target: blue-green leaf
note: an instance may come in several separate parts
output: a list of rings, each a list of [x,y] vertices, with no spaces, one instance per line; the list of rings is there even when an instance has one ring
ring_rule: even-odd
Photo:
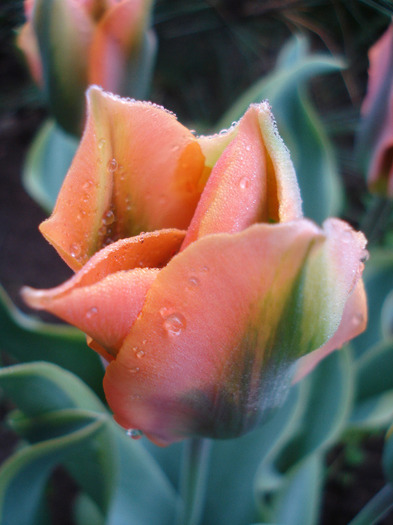
[[[364,279],[368,300],[370,306],[368,315],[369,315],[367,330],[355,339],[352,344],[355,350],[356,356],[359,357],[382,339],[383,335],[381,325],[381,311],[385,300],[388,294],[393,288],[393,250],[385,250],[375,249],[370,252],[370,258],[366,265],[364,275]]]
[[[372,347],[357,360],[355,370],[355,388],[354,405],[350,420],[350,424],[361,427],[372,428],[388,425],[393,417],[393,338],[379,343]]]
[[[104,424],[103,420],[98,419],[86,425],[75,432],[65,436],[26,447],[18,451],[5,462],[0,470],[0,520],[3,525],[14,525],[20,523],[27,525],[33,524],[35,520],[35,515],[39,507],[41,496],[48,478],[53,468],[70,454],[76,454],[82,450],[85,443],[102,430]]]
[[[326,450],[343,431],[352,408],[353,388],[354,388],[353,365],[349,349],[334,352],[322,361],[310,375],[303,380],[303,386],[306,390],[306,397],[303,403],[303,412],[302,417],[298,419],[298,429],[291,439],[276,457],[275,462],[278,471],[284,473],[316,451]]]
[[[106,412],[105,407],[88,387],[76,376],[53,364],[42,362],[21,364],[0,369],[0,386],[6,394],[26,416],[35,417],[53,411],[71,408],[81,408],[95,412]]]
[[[85,336],[79,331],[68,326],[45,323],[31,316],[27,316],[18,310],[13,304],[2,288],[0,286],[0,327],[1,337],[0,348],[19,362],[28,362],[42,360],[48,361],[58,365],[76,374],[87,384],[103,399],[102,379],[104,371],[98,355],[87,346]]]
[[[47,120],[39,131],[30,147],[24,167],[23,172],[23,183],[26,190],[33,199],[46,211],[50,213],[54,207],[60,188],[74,156],[79,142],[73,137],[65,132],[51,120]]]
[[[274,497],[273,509],[269,513],[269,517],[264,518],[276,524],[295,525],[315,525],[318,521],[319,508],[321,498],[323,475],[323,458],[321,454],[313,454],[293,470],[285,479],[282,488]]]

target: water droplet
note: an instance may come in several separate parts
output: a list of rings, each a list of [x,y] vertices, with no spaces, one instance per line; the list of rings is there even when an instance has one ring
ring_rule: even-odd
[[[107,167],[107,169],[109,173],[113,173],[117,170],[118,166],[118,164],[115,158],[113,158],[108,162]]]
[[[135,374],[138,372],[139,372],[139,367],[134,367],[129,369],[130,373]]]
[[[171,314],[165,319],[163,324],[164,328],[168,334],[168,335],[173,336],[177,336],[181,334],[182,330],[184,330],[186,326],[186,320],[184,316],[178,312],[174,312],[176,313]]]
[[[369,259],[369,252],[366,250],[364,250],[361,255],[360,261],[362,262],[360,263],[364,263],[368,261]]]
[[[207,273],[209,270],[208,266],[204,265],[206,266],[202,266],[201,271],[205,273]]]
[[[167,316],[169,312],[167,307],[162,307],[159,311],[160,315],[164,318]]]
[[[197,287],[199,284],[200,283],[198,278],[194,276],[191,276],[188,281],[189,285],[192,287]]]
[[[74,243],[74,244],[71,245],[71,252],[70,252],[72,257],[74,258],[78,258],[81,254],[81,248],[79,244]]]
[[[143,345],[146,345],[147,343],[147,339],[144,339],[142,342]]]
[[[140,358],[144,357],[145,353],[143,350],[139,349],[138,345],[132,348],[132,349],[136,357],[140,359]]]
[[[85,190],[89,190],[89,189],[93,184],[94,183],[90,180],[88,180],[83,184],[82,189]]]
[[[246,145],[245,149],[247,149],[245,150],[249,152],[251,150],[251,146],[250,145]]]
[[[111,224],[115,221],[115,216],[113,212],[114,211],[108,210],[104,215],[102,219],[102,223],[106,226],[110,225]]]
[[[177,145],[173,145],[172,147],[172,151],[174,152],[179,150],[180,148],[180,146],[176,144]]]
[[[143,435],[143,433],[141,430],[135,429],[128,429],[126,432],[127,436],[131,437],[131,438],[136,440],[140,439]]]
[[[98,311],[97,307],[91,307],[86,313],[86,317],[89,319],[95,316],[98,312]]]
[[[106,140],[102,138],[102,140],[101,138],[98,143],[98,147],[101,151],[105,146],[106,144]]]
[[[364,318],[363,314],[361,313],[355,313],[352,319],[352,323],[356,326],[360,325],[363,322]]]
[[[241,179],[239,183],[240,188],[244,190],[245,189],[247,189],[249,185],[249,181],[248,178],[245,177]]]

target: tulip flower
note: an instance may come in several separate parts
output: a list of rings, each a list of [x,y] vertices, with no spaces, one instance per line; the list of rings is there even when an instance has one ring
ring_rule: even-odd
[[[155,443],[163,445],[191,436],[226,438],[239,436],[265,419],[284,399],[300,357],[310,355],[313,359],[301,365],[306,374],[316,361],[362,331],[366,321],[366,304],[361,276],[365,251],[365,238],[340,219],[329,219],[321,228],[302,216],[300,195],[289,153],[279,136],[267,102],[251,106],[237,124],[217,135],[196,137],[169,112],[150,103],[125,100],[92,87],[88,93],[88,119],[82,141],[60,193],[52,216],[40,225],[41,232],[76,273],[71,279],[51,290],[23,289],[24,298],[31,307],[50,311],[87,333],[89,345],[108,361],[104,381],[106,397],[117,421],[126,429],[140,429]]]
[[[152,0],[25,0],[25,12],[27,21],[19,33],[17,43],[25,54],[33,78],[46,93],[52,112],[61,126],[70,133],[79,134],[83,126],[85,109],[84,102],[84,94],[88,84],[97,84],[108,90],[127,96],[142,98],[146,96],[150,80],[155,52],[155,42],[154,35],[148,28]]]
[[[383,35],[372,47],[369,52],[369,76],[367,93],[362,106],[362,120],[359,135],[359,145],[367,173],[368,184],[371,191],[393,199],[393,25],[391,24]]]

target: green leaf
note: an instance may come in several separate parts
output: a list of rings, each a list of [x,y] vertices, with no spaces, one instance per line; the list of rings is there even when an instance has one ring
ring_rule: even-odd
[[[93,392],[74,375],[54,365],[46,363],[31,363],[0,369],[0,386],[20,410],[11,414],[10,421],[12,427],[33,443],[27,450],[23,469],[30,469],[29,462],[35,467],[33,451],[38,447],[51,452],[52,443],[59,442],[67,444],[78,432],[97,421],[102,422],[100,433],[91,437],[75,455],[65,456],[59,455],[56,464],[61,463],[106,517],[105,525],[122,525],[126,522],[137,525],[149,525],[154,522],[158,525],[171,525],[178,501],[175,491],[155,460],[142,445],[127,437],[126,432],[117,425]],[[47,469],[37,483],[37,490],[34,497],[39,498],[50,470],[56,463],[50,458]],[[46,465],[47,458],[43,451],[42,466]]]
[[[172,525],[179,502],[177,495],[170,482],[151,455],[144,448],[142,444],[131,439],[124,430],[116,426],[114,434],[114,445],[111,451],[113,455],[117,474],[114,484],[115,488],[112,498],[111,505],[106,520],[106,525],[152,525]]]
[[[99,413],[106,412],[105,407],[88,387],[76,376],[53,364],[42,362],[22,364],[0,369],[0,386],[8,397],[15,403],[26,416],[34,417],[48,412],[71,408],[81,408]]]
[[[74,156],[79,142],[73,137],[67,134],[63,131],[51,120],[47,120],[39,131],[30,147],[24,167],[23,174],[23,183],[26,190],[33,199],[46,211],[50,213],[54,207],[60,188]]]
[[[75,500],[74,507],[74,517],[76,525],[105,525],[104,517],[103,516],[96,505],[94,503],[87,495],[83,494],[78,494]]]
[[[98,355],[87,346],[85,336],[79,331],[68,326],[44,323],[36,318],[23,314],[13,304],[2,288],[0,286],[0,331],[2,335],[0,344],[0,348],[18,361],[27,362],[42,360],[48,361],[58,365],[76,374],[87,384],[104,400],[104,396],[102,387],[103,367]]]
[[[357,360],[355,370],[355,388],[354,405],[350,420],[350,424],[360,427],[373,428],[387,425],[392,420],[393,414],[393,339],[387,341],[383,341],[372,347]]]
[[[14,525],[18,523],[29,525],[34,523],[34,517],[40,503],[41,495],[51,471],[56,465],[70,454],[76,454],[83,451],[84,444],[102,430],[104,423],[101,419],[91,422],[75,432],[62,437],[40,443],[21,449],[5,462],[0,470],[0,520],[3,525]]]
[[[56,438],[76,431],[101,416],[95,412],[75,408],[69,409],[56,410],[36,415],[32,417],[27,416],[19,410],[15,410],[8,415],[7,424],[20,436],[32,444],[47,440]]]
[[[319,509],[321,498],[323,474],[323,456],[320,454],[313,454],[293,470],[285,479],[281,489],[274,497],[272,507],[265,518],[266,510],[263,513],[263,517],[275,524],[296,525],[315,525],[318,520]]]
[[[307,40],[298,36],[292,39],[282,51],[273,72],[259,81],[244,94],[224,116],[217,127],[219,129],[225,128],[242,116],[250,104],[265,99],[269,100],[281,134],[292,155],[304,203],[305,215],[320,223],[329,216],[337,214],[341,206],[342,192],[338,176],[334,152],[320,119],[312,107],[304,89],[306,82],[316,75],[334,72],[343,68],[343,62],[338,59],[316,54],[310,55]]]
[[[386,479],[393,485],[393,431],[392,433],[393,427],[391,427],[387,433],[386,440],[383,453],[383,466]]]
[[[353,389],[354,378],[352,369],[353,365],[348,349],[334,352],[322,361],[311,374],[302,381],[302,386],[306,391],[306,398],[303,404],[303,412],[302,417],[298,419],[298,429],[292,438],[280,452],[275,459],[275,467],[279,473],[285,474],[297,464],[317,451],[325,450],[331,445],[344,429],[352,407]]]
[[[368,314],[368,323],[367,330],[355,339],[352,344],[358,357],[368,351],[368,349],[376,344],[382,339],[383,335],[381,327],[381,311],[385,300],[388,294],[393,288],[393,250],[385,250],[375,249],[370,252],[370,258],[366,265],[364,275],[364,279],[368,300],[370,306]]]

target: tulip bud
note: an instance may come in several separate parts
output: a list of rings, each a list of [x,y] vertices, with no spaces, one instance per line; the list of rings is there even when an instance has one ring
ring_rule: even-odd
[[[369,52],[369,77],[367,94],[362,106],[362,120],[359,135],[358,145],[362,163],[367,174],[367,179],[370,191],[393,199],[393,25],[390,25],[387,30],[382,36],[372,47]]]
[[[262,421],[283,402],[300,357],[313,356],[298,373],[305,375],[319,359],[364,330],[367,312],[361,276],[366,242],[364,236],[339,219],[330,219],[320,228],[302,216],[300,196],[289,153],[279,137],[268,104],[252,105],[240,121],[229,130],[211,137],[196,137],[162,108],[148,103],[124,100],[90,87],[87,125],[79,150],[70,169],[51,217],[41,225],[41,231],[76,273],[69,281],[51,290],[23,289],[24,298],[31,307],[48,310],[83,330],[88,336],[89,345],[108,361],[104,382],[106,397],[117,421],[125,428],[140,429],[157,444],[166,444],[191,436],[226,438],[239,436]]]
[[[150,82],[155,53],[155,36],[149,29],[151,0],[123,0],[116,2],[112,0],[25,0],[26,24],[21,28],[18,39],[18,45],[24,52],[34,80],[44,89],[51,110],[60,125],[68,132],[79,135],[82,130],[85,112],[84,93],[89,84],[98,84],[107,89],[125,96],[140,98],[146,97]]]

